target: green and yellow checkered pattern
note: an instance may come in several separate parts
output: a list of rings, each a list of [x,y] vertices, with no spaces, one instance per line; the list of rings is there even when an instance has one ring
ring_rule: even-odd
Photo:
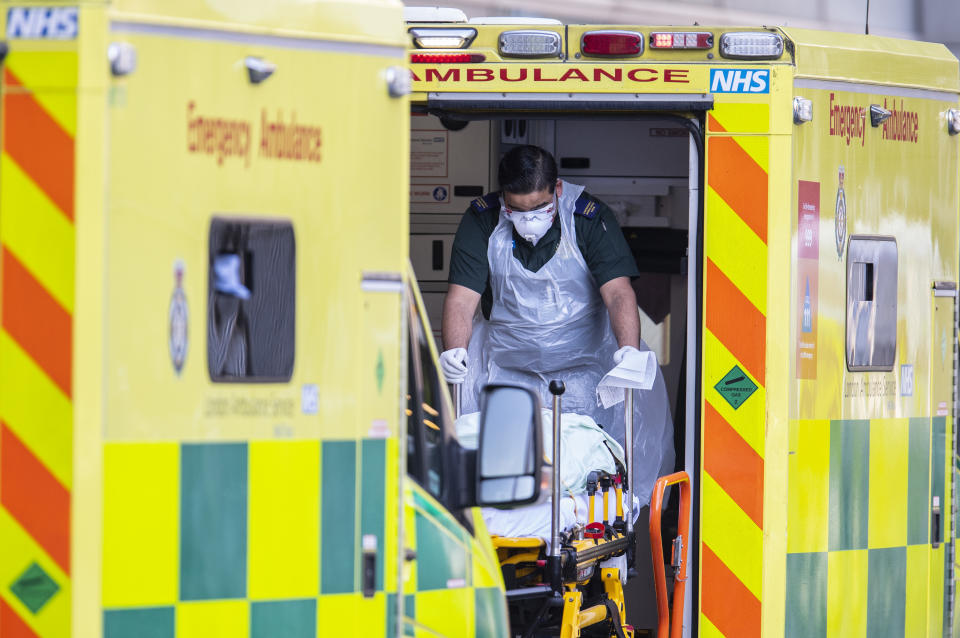
[[[386,539],[397,534],[384,515],[388,500],[386,486],[388,447],[396,447],[390,440],[353,441],[267,441],[244,443],[199,443],[107,444],[104,453],[104,538],[103,597],[105,637],[208,638],[212,636],[286,636],[294,638],[341,633],[348,622],[349,633],[382,633],[387,626],[390,601],[384,586],[384,560],[395,560],[393,546],[385,553]],[[369,599],[360,595],[360,538],[367,533],[378,537],[377,595]]]
[[[951,537],[950,495],[945,470],[950,467],[948,437],[951,427],[946,417],[861,420],[801,420],[790,423],[789,488],[786,623],[786,638],[940,636],[943,630],[948,552],[943,540]],[[938,496],[941,510],[938,548],[932,547],[932,501]]]
[[[210,638],[218,636],[261,638],[311,638],[315,636],[395,635],[397,600],[396,574],[398,535],[396,498],[397,446],[394,440],[367,439],[359,441],[267,441],[228,443],[110,443],[104,450],[104,551],[103,574],[104,638]],[[410,484],[407,507],[406,547],[417,549],[416,568],[406,571],[403,634],[420,636],[425,629],[451,635],[500,636],[506,631],[504,600],[495,558],[475,539],[487,537],[481,517],[474,516],[474,536],[416,485]],[[361,537],[377,536],[376,594],[369,598],[362,596]]]

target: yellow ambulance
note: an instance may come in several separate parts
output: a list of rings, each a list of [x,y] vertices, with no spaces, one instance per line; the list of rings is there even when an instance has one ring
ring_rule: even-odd
[[[449,401],[441,388],[434,346],[408,266],[407,168],[410,85],[400,1],[267,2],[120,0],[79,4],[11,2],[2,7],[3,59],[0,195],[0,633],[4,638],[299,637],[363,635],[505,635],[503,581],[481,518],[456,500],[453,459],[448,459]]]
[[[635,283],[643,321],[642,335],[658,356],[670,395],[678,463],[693,479],[691,556],[682,636],[729,637],[955,636],[956,525],[957,297],[960,234],[958,62],[943,46],[878,37],[793,29],[579,25],[527,18],[474,18],[453,10],[408,9],[411,100],[411,256],[432,325],[438,325],[453,237],[461,215],[477,197],[496,190],[496,165],[502,153],[520,144],[537,144],[555,154],[562,179],[577,183],[613,208],[643,275]],[[646,601],[627,586],[627,619],[639,629],[656,625],[630,618]]]
[[[646,339],[658,354],[670,392],[678,457],[696,485],[686,636],[938,635],[953,628],[957,242],[958,63],[941,46],[792,30],[570,26],[537,20],[468,23],[457,10],[415,11],[404,35],[399,1],[272,2],[119,0],[113,3],[16,2],[3,5],[0,161],[0,636],[24,637],[509,636],[501,569],[476,502],[475,466],[456,440],[431,332],[444,293],[451,235],[469,202],[492,189],[498,155],[512,145],[534,142],[555,152],[565,178],[584,184],[617,212],[644,276],[637,281]],[[576,615],[564,635],[580,634]]]

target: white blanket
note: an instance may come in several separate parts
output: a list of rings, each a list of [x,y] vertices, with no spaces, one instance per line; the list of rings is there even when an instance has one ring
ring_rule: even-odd
[[[613,453],[623,464],[623,448],[588,416],[574,413],[561,413],[561,488],[560,527],[563,532],[578,524],[585,525],[590,522],[586,483],[589,472],[602,471],[612,474],[617,473]],[[551,510],[548,494],[546,502],[510,509],[482,508],[484,519],[490,534],[508,537],[538,537],[549,543]],[[463,447],[476,449],[479,426],[479,413],[469,413],[461,416],[456,422],[457,435]],[[552,462],[552,410],[542,409],[544,455]],[[603,505],[602,494],[598,491],[595,497],[594,520],[602,521]],[[615,491],[611,489],[608,498],[608,521],[612,522],[616,515]],[[633,497],[634,522],[639,512],[639,499]],[[624,512],[628,508],[624,501]]]
[[[483,517],[489,532],[495,535],[509,537],[537,537],[549,542],[551,520],[551,505],[548,498],[546,502],[510,509],[482,508]],[[560,529],[565,532],[578,524],[585,525],[591,521],[589,517],[588,496],[584,494],[572,495],[566,494],[561,497],[560,518]],[[615,494],[612,489],[608,498],[608,523],[614,521],[616,514],[616,501]],[[602,494],[598,491],[595,497],[594,520],[602,521],[603,505]],[[634,521],[636,521],[639,509],[638,499],[634,498]],[[625,505],[624,512],[628,511]]]
[[[624,463],[623,449],[619,442],[605,432],[590,416],[574,413],[561,413],[561,483],[564,491],[571,494],[585,493],[588,474],[593,471],[602,471],[612,475],[618,471],[611,450],[620,464]],[[455,422],[458,439],[465,448],[476,449],[479,426],[479,412],[461,415]],[[542,435],[544,456],[552,464],[552,410],[541,408]]]

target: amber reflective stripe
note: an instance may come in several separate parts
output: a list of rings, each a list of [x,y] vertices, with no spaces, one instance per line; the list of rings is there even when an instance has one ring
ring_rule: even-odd
[[[40,638],[33,631],[1,597],[0,599],[0,635],[4,638]]]
[[[0,503],[50,556],[67,575],[70,570],[70,545],[69,541],[70,511],[70,493],[46,468],[5,424],[0,423]]]
[[[763,550],[764,484],[763,432],[766,361],[767,254],[768,175],[761,158],[766,154],[768,141],[763,137],[739,138],[713,134],[708,138],[707,159],[708,208],[705,219],[704,320],[707,347],[703,364],[706,397],[703,404],[702,489],[704,519],[701,540],[701,627],[707,633],[733,638],[752,638],[760,635]],[[751,377],[759,388],[736,405],[726,402],[709,389],[735,370],[734,365]],[[710,133],[727,133],[727,127],[711,114],[707,123]],[[727,113],[733,120],[746,116],[731,105]],[[733,246],[744,246],[746,241],[750,249],[731,252]]]
[[[3,103],[3,148],[71,221],[74,217],[74,140],[43,108],[22,86],[21,81],[8,69],[4,69],[4,79],[7,89]]]
[[[72,391],[71,371],[72,365],[72,317],[12,254],[4,245],[2,249],[2,311],[0,319],[4,329],[27,353],[69,398]]]
[[[706,267],[706,305],[705,316],[706,326],[745,367],[759,385],[765,385],[765,350],[766,318],[746,297],[726,275],[708,257]]]
[[[705,405],[704,420],[704,468],[733,500],[759,527],[763,528],[763,497],[764,461],[760,456],[734,429],[708,401]]]
[[[709,132],[714,133],[723,133],[727,131],[717,120],[711,113],[707,114],[708,119],[707,128]]]
[[[727,137],[711,137],[708,146],[708,185],[721,196],[724,200],[766,244],[767,238],[767,225],[768,177],[766,172],[734,139]]]
[[[71,473],[72,421],[72,314],[74,281],[75,149],[72,120],[76,118],[76,91],[56,89],[42,79],[52,73],[75,76],[75,55],[66,55],[66,66],[54,73],[50,68],[64,62],[54,53],[38,53],[42,61],[28,53],[18,59],[18,66],[5,66],[3,76],[2,170],[3,191],[0,232],[0,334],[6,356],[1,362],[6,380],[0,436],[0,533],[5,543],[20,540],[11,556],[4,555],[0,542],[0,566],[11,573],[20,573],[33,563],[52,575],[60,589],[53,602],[36,611],[7,598],[8,607],[0,610],[0,634],[4,637],[70,635],[71,492],[67,484]]]
[[[704,596],[702,604],[703,612],[714,626],[727,638],[746,638],[759,637],[761,628],[761,604],[759,599],[751,593],[710,549],[705,542],[702,546],[702,584],[705,591],[723,592],[722,596]]]

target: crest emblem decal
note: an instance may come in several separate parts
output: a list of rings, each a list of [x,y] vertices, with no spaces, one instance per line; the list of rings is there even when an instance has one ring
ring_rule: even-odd
[[[188,313],[187,300],[183,288],[184,263],[180,260],[176,260],[174,264],[174,280],[175,286],[171,298],[169,312],[169,350],[171,359],[175,372],[179,375],[184,364],[188,345]]]
[[[838,187],[836,200],[835,217],[835,235],[838,258],[842,258],[844,252],[846,236],[847,214],[844,186],[845,170],[841,165],[838,172]]]

